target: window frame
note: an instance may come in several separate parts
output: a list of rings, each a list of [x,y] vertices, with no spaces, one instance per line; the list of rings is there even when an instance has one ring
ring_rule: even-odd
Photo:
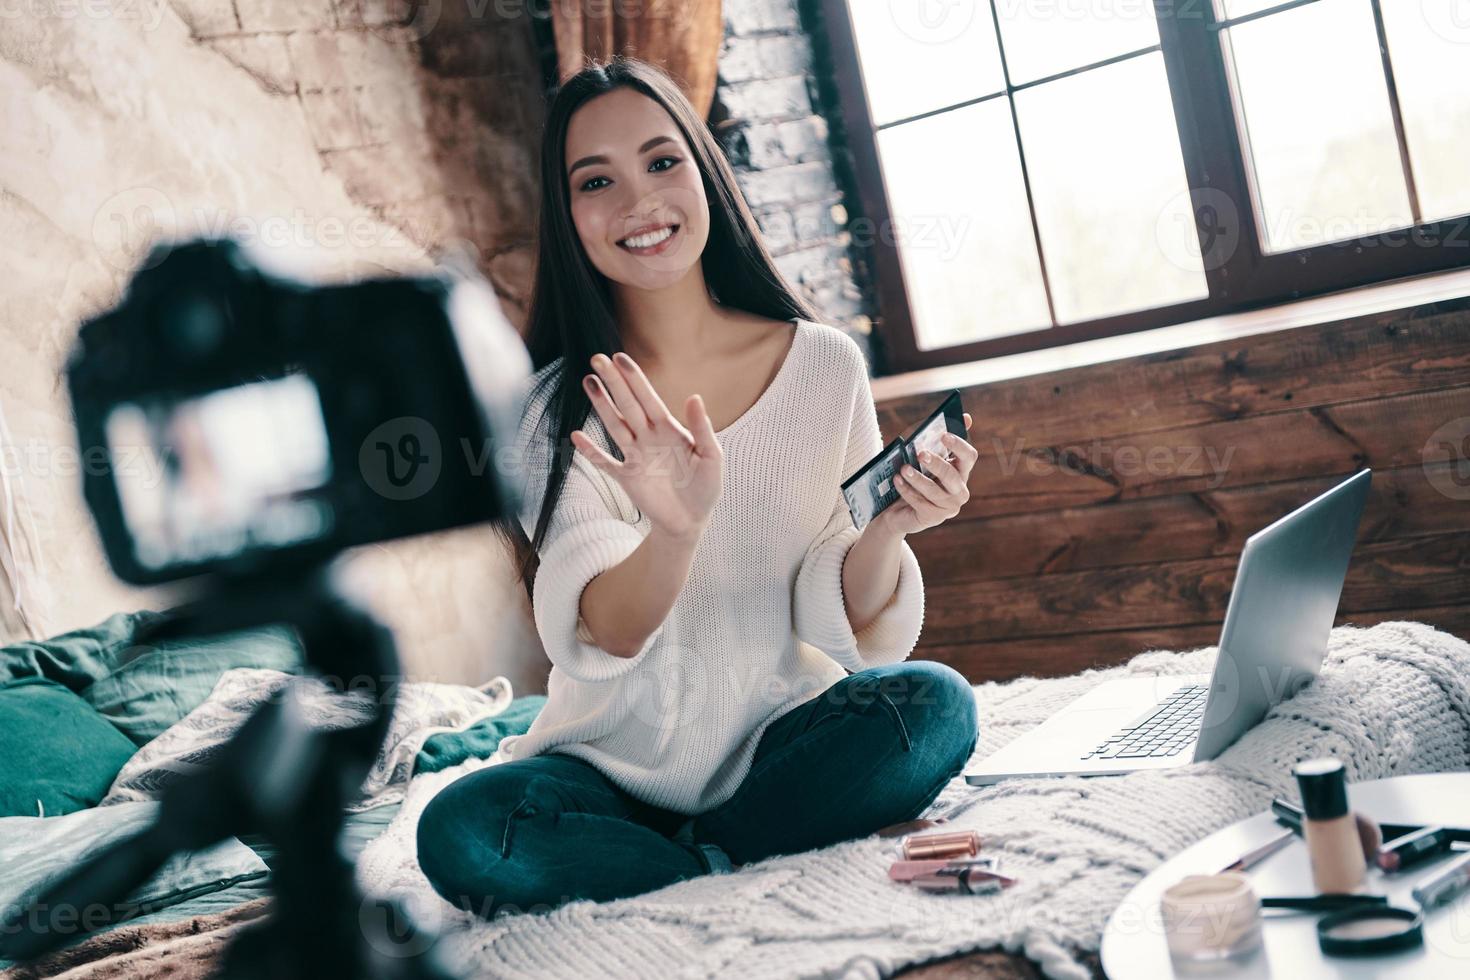
[[[1415,224],[1403,229],[1275,253],[1263,251],[1250,170],[1237,124],[1237,107],[1220,34],[1221,29],[1322,0],[1282,0],[1266,10],[1222,21],[1216,19],[1213,0],[1153,0],[1159,35],[1158,47],[1101,61],[1083,71],[1159,50],[1163,57],[1191,202],[1202,246],[1206,243],[1202,219],[1219,193],[1234,202],[1239,234],[1208,239],[1224,255],[1203,255],[1208,297],[1068,324],[1055,325],[968,343],[925,350],[918,348],[912,310],[894,236],[875,234],[862,246],[871,268],[879,315],[875,331],[883,341],[887,374],[1055,347],[1253,309],[1364,285],[1470,266],[1470,215],[1423,223],[1386,41],[1380,0],[1370,0],[1382,54],[1392,120]],[[857,44],[846,0],[821,0],[833,84],[852,166],[852,181],[861,213],[881,229],[893,226]],[[1044,283],[1047,275],[1013,103],[1012,122],[1023,159],[1023,174]],[[1012,86],[1007,73],[1005,91],[986,97],[1010,99],[1011,91],[1035,85]],[[988,9],[1000,32],[994,0],[975,0]]]

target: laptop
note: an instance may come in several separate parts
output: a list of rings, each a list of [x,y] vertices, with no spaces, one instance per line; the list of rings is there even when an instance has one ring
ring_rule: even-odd
[[[986,785],[1009,778],[1039,776],[1097,776],[1176,767],[1212,759],[1263,718],[1269,707],[1292,695],[1316,677],[1322,664],[1371,479],[1371,470],[1365,469],[1249,537],[1243,547],[1226,613],[1213,675],[1157,676],[1117,679],[1099,685],[964,773],[969,785]]]

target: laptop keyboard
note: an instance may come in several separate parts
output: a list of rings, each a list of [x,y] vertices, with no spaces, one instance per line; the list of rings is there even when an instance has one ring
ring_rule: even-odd
[[[1094,750],[1081,756],[1082,760],[1097,759],[1131,759],[1174,756],[1193,743],[1197,737],[1209,690],[1208,683],[1183,687],[1150,709],[1148,713],[1102,742]]]

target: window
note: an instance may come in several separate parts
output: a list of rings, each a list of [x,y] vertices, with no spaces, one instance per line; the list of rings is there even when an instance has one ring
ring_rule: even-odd
[[[826,0],[832,62],[866,224],[849,230],[873,261],[891,369],[906,370],[1037,348],[1175,323],[1371,282],[1470,264],[1470,181],[1463,161],[1470,158],[1470,0],[833,0]]]

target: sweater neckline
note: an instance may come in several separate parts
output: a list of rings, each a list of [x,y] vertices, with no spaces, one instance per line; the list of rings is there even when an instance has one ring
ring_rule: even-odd
[[[807,328],[802,318],[792,318],[795,328],[788,349],[776,374],[755,401],[738,417],[722,429],[715,431],[714,435],[719,439],[732,435],[745,425],[773,396],[774,392],[783,384],[785,377],[791,373],[793,363],[797,357],[797,349]]]

